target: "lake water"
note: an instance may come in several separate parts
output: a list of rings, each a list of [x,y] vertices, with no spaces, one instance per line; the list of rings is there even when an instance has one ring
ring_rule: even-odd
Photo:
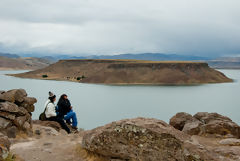
[[[234,83],[211,84],[191,86],[120,86],[100,85],[76,83],[72,82],[43,80],[25,79],[17,78],[4,75],[4,74],[21,72],[23,71],[0,71],[0,90],[8,90],[18,88],[24,88],[30,96],[36,97],[38,101],[35,105],[35,111],[33,114],[33,119],[37,119],[39,115],[44,109],[44,104],[48,96],[48,91],[54,92],[59,97],[63,92],[67,94],[77,114],[79,122],[79,127],[86,129],[90,129],[117,120],[126,118],[143,117],[157,118],[168,122],[170,118],[178,112],[187,112],[194,115],[197,112],[217,112],[227,116],[240,125],[240,70],[220,70],[229,77],[235,79]]]

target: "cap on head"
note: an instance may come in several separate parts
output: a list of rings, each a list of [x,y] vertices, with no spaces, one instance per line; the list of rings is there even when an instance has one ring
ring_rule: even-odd
[[[49,98],[56,97],[50,90],[49,92]]]

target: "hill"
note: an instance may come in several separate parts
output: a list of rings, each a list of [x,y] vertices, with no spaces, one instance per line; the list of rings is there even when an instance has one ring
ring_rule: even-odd
[[[52,63],[48,60],[40,58],[31,58],[33,57],[28,58],[24,58],[6,57],[0,56],[0,70],[33,70],[43,68]]]
[[[222,57],[215,60],[212,60],[208,61],[209,65],[214,68],[219,69],[240,69],[240,57]]]
[[[61,60],[56,63],[49,66],[45,68],[20,74],[12,75],[17,77],[28,78],[47,79],[72,81],[86,83],[116,84],[152,84],[156,85],[165,84],[171,85],[176,84],[189,84],[210,83],[214,83],[231,82],[232,80],[226,77],[224,74],[209,67],[207,63],[196,62],[178,61],[152,61],[130,60],[108,60],[90,59],[85,60]]]
[[[2,57],[15,58],[20,58],[20,56],[15,54],[5,53],[0,52],[0,56]]]

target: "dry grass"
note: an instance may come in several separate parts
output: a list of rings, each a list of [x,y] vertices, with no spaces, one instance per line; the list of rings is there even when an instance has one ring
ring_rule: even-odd
[[[4,161],[24,161],[22,158],[17,155],[10,153],[9,153],[8,157],[3,160]]]
[[[184,61],[168,61],[162,60],[164,61],[159,61],[143,60],[127,59],[69,59],[66,61],[116,61],[117,64],[117,62],[132,63],[192,63],[190,64],[195,63],[205,63],[203,62]],[[62,60],[60,61],[64,61],[66,60]]]
[[[81,148],[83,147],[79,144],[76,145],[75,154],[75,158],[79,158],[80,160],[87,161],[108,161],[110,160],[102,156],[95,154],[92,152],[85,150],[87,149]]]
[[[16,139],[26,139],[30,137],[25,133],[23,132],[20,132],[16,135]]]

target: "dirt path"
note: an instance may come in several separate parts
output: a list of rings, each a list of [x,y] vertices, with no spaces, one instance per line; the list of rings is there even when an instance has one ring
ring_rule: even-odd
[[[77,145],[81,143],[82,137],[77,134],[63,135],[65,134],[60,134],[56,136],[47,136],[47,135],[40,138],[31,138],[26,140],[22,140],[15,143],[11,146],[11,152],[18,155],[23,159],[26,161],[70,161],[81,160],[76,158],[75,157],[74,155]]]

